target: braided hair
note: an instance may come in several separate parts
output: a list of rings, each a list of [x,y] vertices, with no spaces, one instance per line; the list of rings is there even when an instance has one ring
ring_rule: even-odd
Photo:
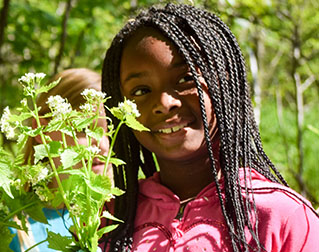
[[[249,169],[254,169],[273,182],[287,184],[265,153],[262,147],[260,136],[253,114],[253,110],[246,76],[245,63],[240,49],[234,36],[227,26],[215,15],[204,10],[186,5],[168,4],[164,7],[153,7],[140,13],[135,19],[128,22],[116,36],[106,54],[103,66],[102,79],[102,90],[113,97],[106,102],[108,107],[116,106],[119,101],[123,100],[120,90],[120,63],[123,49],[128,39],[138,30],[144,27],[151,27],[156,29],[173,42],[178,49],[192,73],[197,88],[209,158],[212,172],[216,186],[223,215],[226,222],[234,251],[248,251],[249,247],[244,231],[247,227],[255,241],[258,251],[262,251],[263,247],[259,242],[258,233],[258,220],[256,208],[253,197],[244,197],[239,178],[239,167],[248,167],[248,173],[244,168],[245,178],[244,195],[253,194],[249,184],[251,178]],[[155,165],[150,152],[140,145],[129,128],[122,127],[115,148],[117,155],[127,163],[119,168],[114,167],[114,178],[116,186],[127,192],[115,200],[115,214],[124,221],[118,228],[105,237],[111,251],[130,251],[132,246],[132,238],[137,201],[138,187],[138,169],[141,168],[147,178],[155,172]],[[218,179],[217,166],[214,160],[212,144],[209,132],[209,125],[204,105],[203,92],[196,68],[199,69],[208,86],[209,95],[213,105],[217,120],[218,129],[220,137],[220,155],[221,171],[224,178],[223,190]],[[252,223],[252,216],[256,216],[256,222]]]

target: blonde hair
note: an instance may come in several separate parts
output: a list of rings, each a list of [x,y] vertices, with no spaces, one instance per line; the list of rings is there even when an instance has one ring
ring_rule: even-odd
[[[61,78],[59,84],[52,89],[45,93],[40,94],[37,100],[37,106],[42,108],[39,112],[41,116],[51,111],[46,103],[50,96],[60,95],[61,97],[66,98],[73,108],[77,108],[86,101],[84,99],[81,94],[84,89],[91,88],[100,91],[101,89],[101,75],[89,69],[85,68],[72,68],[63,71],[53,76],[48,82],[48,84]],[[34,153],[33,146],[37,144],[34,138],[29,138],[26,144],[24,158],[26,165],[29,161],[33,162],[33,155]]]

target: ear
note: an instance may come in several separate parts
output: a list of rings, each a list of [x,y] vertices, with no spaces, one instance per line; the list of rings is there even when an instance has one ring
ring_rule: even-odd
[[[40,118],[40,124],[43,125],[47,125],[48,123],[48,121],[44,118]],[[42,144],[42,141],[40,135],[38,135],[35,137],[35,141],[40,144]],[[37,124],[35,119],[33,117],[32,122],[32,129],[33,129],[37,128]]]

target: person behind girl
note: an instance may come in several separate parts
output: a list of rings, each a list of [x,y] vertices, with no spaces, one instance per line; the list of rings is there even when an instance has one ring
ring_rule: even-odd
[[[85,89],[94,89],[100,92],[101,88],[101,78],[99,74],[88,69],[84,68],[74,68],[72,69],[65,70],[55,75],[49,82],[51,82],[61,78],[59,84],[47,93],[42,93],[37,100],[37,106],[41,108],[40,115],[44,115],[50,111],[50,110],[46,102],[50,96],[59,95],[67,99],[74,109],[78,109],[80,105],[86,103],[81,93]],[[15,252],[24,251],[35,244],[44,240],[47,238],[47,230],[57,233],[63,236],[69,236],[71,235],[68,229],[72,223],[68,211],[62,208],[58,210],[49,207],[42,209],[47,219],[48,224],[41,223],[33,220],[32,218],[28,218],[28,233],[19,230],[11,229],[16,235],[10,245],[10,248]],[[25,154],[25,161],[27,164],[30,158],[33,163],[34,146],[42,142],[38,137],[28,139]],[[92,168],[95,173],[102,175],[105,164],[95,159]],[[102,154],[107,153],[108,147],[108,139],[104,136],[99,145]],[[32,249],[32,251],[56,251],[48,248],[48,242],[45,242]],[[77,136],[79,144],[86,145],[87,141],[84,133],[78,133]],[[57,141],[61,141],[61,136],[59,132],[53,132],[49,134],[52,139]],[[106,131],[106,121],[101,119],[98,122],[98,126],[103,127]],[[52,180],[48,188],[56,188],[57,186],[56,180]],[[57,166],[61,164],[58,157],[53,160]],[[73,144],[73,140],[67,136],[68,145]],[[47,124],[47,119],[42,119],[41,124]],[[97,144],[93,138],[92,145]],[[104,109],[102,110],[104,114]]]
[[[151,130],[142,132],[132,131],[127,128],[121,129],[115,152],[127,164],[115,170],[114,179],[116,185],[127,192],[115,199],[114,214],[125,222],[119,224],[118,228],[104,237],[104,250],[115,251],[263,251],[274,252],[319,251],[319,218],[309,202],[291,189],[263,150],[259,132],[253,114],[243,56],[234,36],[226,25],[215,15],[192,6],[169,4],[163,8],[153,6],[128,22],[116,36],[106,54],[102,74],[102,90],[113,97],[106,102],[109,107],[115,106],[126,97],[135,101],[141,115],[138,120]],[[140,167],[147,178],[138,182],[138,171]],[[152,151],[156,156],[161,171],[156,173],[156,166],[152,156]]]

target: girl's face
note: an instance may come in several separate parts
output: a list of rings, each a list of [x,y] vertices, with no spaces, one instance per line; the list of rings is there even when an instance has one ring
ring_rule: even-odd
[[[93,171],[97,174],[98,174],[102,175],[104,170],[104,163],[102,162],[97,158],[93,159],[92,170]],[[98,147],[101,151],[100,154],[103,155],[107,155],[107,154],[109,147],[109,142],[107,137],[103,136]],[[84,132],[81,132],[77,133],[77,138],[78,144],[83,145],[88,145],[86,134]],[[58,141],[62,141],[62,137],[60,133],[61,132],[52,132],[48,135],[52,138],[52,140]],[[106,119],[98,119],[97,127],[101,127],[106,131],[107,129]],[[67,135],[66,136],[66,141],[68,146],[71,146],[75,144],[73,138]],[[54,158],[53,160],[56,166],[60,166],[60,158]],[[103,104],[101,104],[100,109],[101,116],[105,116],[105,114]],[[97,142],[93,137],[92,140],[92,146],[97,146]],[[79,168],[83,166],[81,165],[83,164],[79,163],[72,168]]]
[[[189,68],[172,43],[157,31],[151,28],[144,28],[136,33],[128,42],[123,51],[120,70],[121,90],[123,96],[135,101],[139,110],[141,115],[138,119],[141,123],[150,129],[150,132],[141,132],[135,131],[134,133],[138,141],[145,147],[156,154],[159,159],[178,160],[184,160],[208,153],[204,138],[204,131],[196,86]],[[205,107],[209,122],[211,126],[210,131],[212,135],[216,130],[216,121],[211,101],[208,95],[207,85],[201,76],[200,79],[204,93]]]

